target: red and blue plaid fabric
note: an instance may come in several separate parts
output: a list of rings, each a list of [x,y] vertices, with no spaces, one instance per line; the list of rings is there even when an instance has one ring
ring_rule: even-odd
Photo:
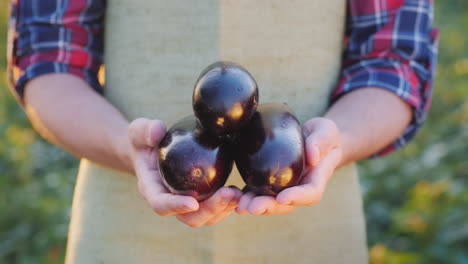
[[[345,93],[364,87],[379,87],[393,92],[412,106],[414,115],[411,123],[400,137],[377,155],[383,155],[403,146],[412,138],[423,123],[430,103],[437,48],[437,31],[433,27],[433,0],[348,0],[348,14],[341,77],[330,99],[332,103]],[[105,11],[105,0],[11,0],[9,60],[10,77],[16,96],[21,100],[26,82],[39,75],[49,73],[70,73],[84,79],[99,93],[104,92],[96,76],[103,59],[103,19]]]
[[[437,29],[433,28],[433,0],[349,0],[348,5],[348,13],[347,30],[345,38],[345,47],[341,77],[339,82],[331,97],[332,102],[347,92],[364,87],[379,87],[393,92],[412,106],[413,112],[412,121],[401,136],[377,155],[384,155],[396,149],[400,148],[413,138],[415,134],[424,122],[430,103],[437,51],[438,35]]]
[[[11,8],[8,56],[9,54],[9,70],[10,78],[19,100],[23,95],[25,83],[36,76],[49,73],[70,73],[86,80],[93,88],[102,94],[103,90],[96,75],[103,60],[103,21],[105,10],[105,0],[11,0]]]

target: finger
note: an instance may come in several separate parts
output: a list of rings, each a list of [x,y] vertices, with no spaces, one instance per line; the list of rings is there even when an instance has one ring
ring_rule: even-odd
[[[294,210],[296,206],[284,205],[278,204],[275,198],[270,196],[258,196],[253,199],[249,206],[248,211],[253,215],[265,215],[284,214],[288,213]]]
[[[256,195],[252,192],[248,192],[244,194],[240,199],[238,207],[236,208],[236,212],[241,215],[246,214],[248,213],[248,209],[249,205]]]
[[[298,205],[309,206],[315,204],[319,202],[322,196],[322,189],[315,181],[306,185],[301,185],[292,187],[282,191],[277,197],[278,203],[285,205],[291,205],[300,206]]]
[[[156,213],[162,216],[167,216],[169,215],[186,213],[198,210],[199,206],[198,202],[192,197],[171,194],[163,185],[160,177],[161,177],[158,170],[150,170],[141,165],[136,165],[136,171],[138,179],[138,187],[140,192],[145,199]]]
[[[239,203],[239,201],[242,195],[242,191],[238,189],[238,188],[234,186],[229,186],[232,188],[236,191],[236,195],[235,197],[229,204],[225,209],[224,212],[219,213],[221,214],[216,215],[208,221],[207,220],[206,225],[213,225],[223,220],[229,216],[233,211],[235,209],[236,209]]]
[[[248,207],[248,212],[253,215],[259,215],[265,213],[268,208],[273,206],[274,198],[269,196],[258,196],[254,198],[253,198]]]
[[[197,201],[193,197],[189,196],[176,195],[169,193],[161,193],[151,198],[147,199],[150,205],[156,213],[162,216],[178,215],[193,212],[198,210],[199,206]]]
[[[164,136],[166,131],[166,128],[163,122],[159,120],[151,120],[143,118],[138,118],[130,123],[128,131],[130,140],[134,146],[138,147],[153,147],[157,146],[160,141]]]
[[[200,203],[200,207],[198,211],[184,214],[177,215],[177,219],[192,227],[199,227],[203,225],[216,215],[217,215],[224,211],[229,204],[236,196],[236,192],[232,188],[226,187],[222,187],[212,196],[208,199]]]
[[[273,203],[272,206],[268,207],[262,215],[276,215],[287,214],[293,211],[297,208],[297,206],[291,205],[283,205],[276,202],[273,206]]]
[[[243,191],[241,190],[237,187],[233,185],[229,186],[229,188],[231,188],[234,192],[235,193],[234,198],[235,196],[234,200],[238,203],[243,194]]]
[[[341,150],[337,149],[333,149],[316,167],[306,173],[300,185],[288,188],[284,190],[277,195],[276,199],[280,204],[291,205],[310,205],[315,204],[321,200],[327,182],[333,173],[341,158]]]
[[[206,222],[206,225],[213,225],[223,220],[229,216],[238,205],[238,203],[236,202],[231,202],[226,208],[224,211],[217,215],[212,218]]]
[[[310,138],[307,138],[305,147],[306,151],[307,164],[308,164],[311,166],[316,166],[319,162],[321,158],[319,146],[315,144],[310,142],[312,140],[307,140]]]
[[[305,139],[307,160],[308,164],[312,166],[316,166],[320,160],[326,156],[330,151],[332,149],[339,146],[340,142],[339,133],[338,129],[335,123],[329,119],[323,118],[315,118],[306,122],[303,126],[303,131]]]

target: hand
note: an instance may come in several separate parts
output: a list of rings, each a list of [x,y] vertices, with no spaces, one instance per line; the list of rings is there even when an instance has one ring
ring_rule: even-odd
[[[266,196],[255,196],[253,192],[248,192],[243,195],[236,210],[240,214],[266,215],[281,214],[285,214],[292,211],[298,206],[309,206],[318,203],[321,199],[325,189],[327,182],[342,160],[342,150],[339,130],[334,122],[325,118],[315,118],[306,122],[302,127],[303,135],[305,139],[306,167],[304,171],[304,176],[300,184],[296,186],[288,188],[280,192],[276,197]]]
[[[130,123],[128,133],[131,147],[131,162],[138,180],[138,185],[139,191],[155,212],[162,216],[167,216],[174,215],[182,222],[192,227],[199,227],[203,225],[212,225],[226,218],[237,206],[242,193],[240,190],[234,187],[222,187],[212,196],[208,199],[200,203],[192,197],[172,194],[164,187],[159,170],[157,162],[157,146],[164,136],[166,132],[166,128],[162,121],[139,118]]]

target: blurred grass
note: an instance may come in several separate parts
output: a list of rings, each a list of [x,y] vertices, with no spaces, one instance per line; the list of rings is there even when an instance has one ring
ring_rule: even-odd
[[[370,259],[372,264],[435,263],[468,263],[468,65],[468,53],[466,36],[468,25],[468,5],[465,0],[436,1],[436,19],[441,35],[440,55],[433,103],[427,123],[415,140],[405,148],[387,157],[360,163],[361,180],[365,201]],[[7,90],[5,46],[6,40],[7,0],[0,0],[0,263],[63,263],[70,207],[77,166],[77,160],[58,148],[45,142],[31,128],[24,114]]]
[[[436,1],[436,23],[440,30],[439,60],[432,104],[427,122],[414,141],[405,148],[383,159],[361,162],[361,181],[364,193],[371,262],[375,264],[396,263],[468,263],[468,52],[466,35],[468,26],[468,3],[464,0]]]
[[[36,134],[28,122],[23,112],[7,89],[6,66],[6,29],[8,2],[4,0],[0,0],[0,263],[10,264],[15,263],[58,263],[63,263],[69,217],[69,211],[77,168],[77,160],[58,148],[47,143]]]

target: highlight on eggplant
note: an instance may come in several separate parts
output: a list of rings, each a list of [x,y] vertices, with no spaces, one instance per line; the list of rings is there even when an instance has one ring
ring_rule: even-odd
[[[160,143],[158,149],[158,161],[159,167],[164,184],[168,190],[175,194],[192,196],[199,201],[204,200],[208,198],[224,185],[232,169],[233,163],[233,157],[230,143],[217,137],[214,137],[203,130],[196,120],[194,116],[188,116],[179,121],[170,128]]]
[[[302,178],[303,170],[305,166],[305,158],[304,141],[299,122],[289,107],[284,104],[265,103],[259,105],[256,112],[249,123],[240,131],[236,141],[236,155],[235,159],[236,165],[244,181],[249,189],[259,195],[267,195],[274,196],[286,188],[299,184]]]
[[[256,82],[252,75],[243,67],[235,63],[220,61],[212,64],[203,70],[195,84],[192,101],[194,113],[197,118],[205,129],[216,135],[223,135],[232,133],[238,130],[248,123],[257,108],[259,97],[258,87]]]

